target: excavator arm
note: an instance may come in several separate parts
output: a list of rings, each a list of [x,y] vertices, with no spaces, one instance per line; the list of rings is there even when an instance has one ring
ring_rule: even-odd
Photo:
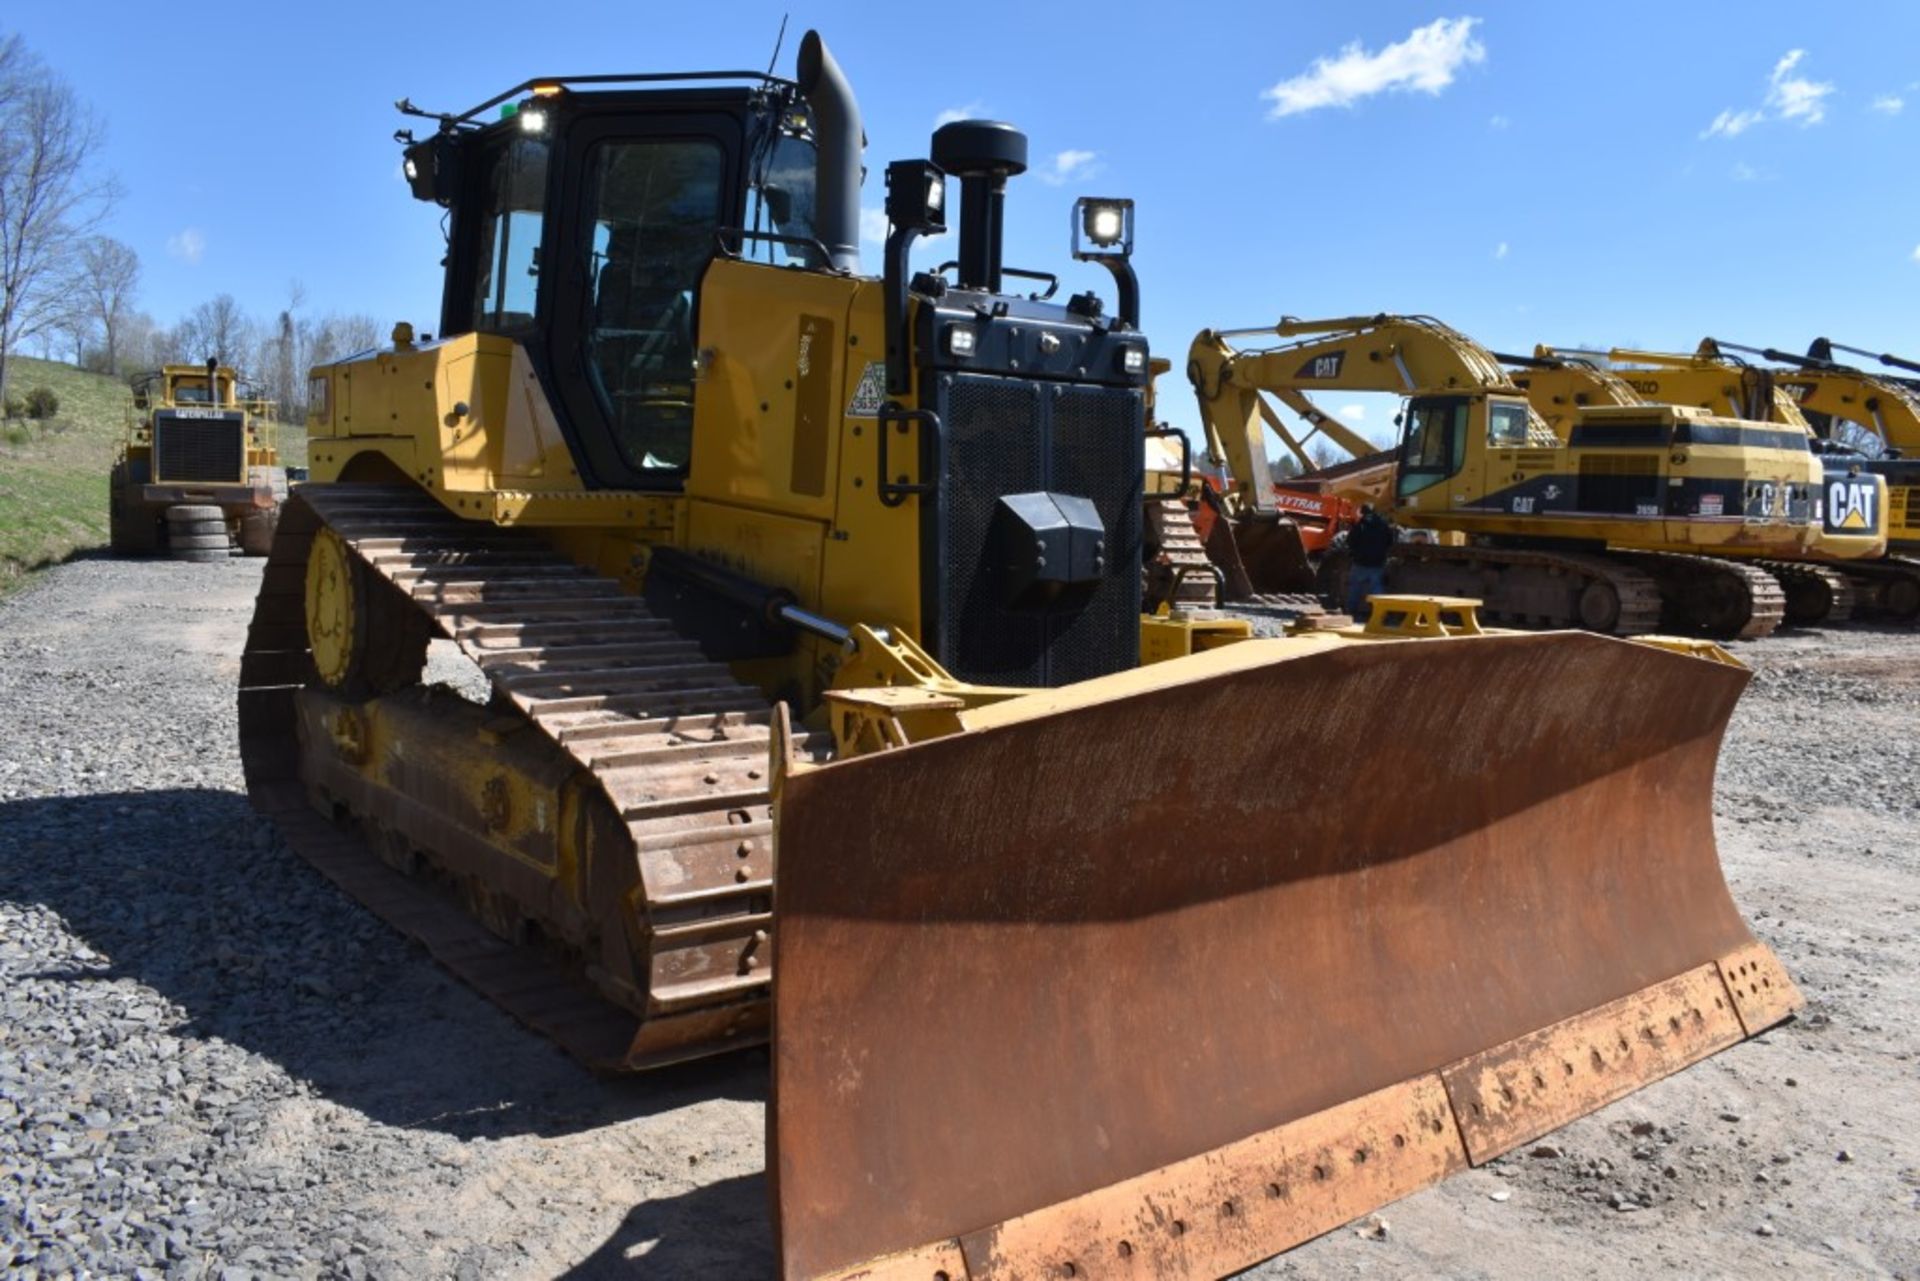
[[[1810,419],[1821,436],[1833,438],[1829,420],[1838,419],[1855,424],[1879,438],[1882,446],[1907,452],[1920,451],[1920,386],[1908,388],[1895,379],[1873,374],[1820,357],[1803,356],[1773,348],[1756,348],[1708,339],[1701,346],[1749,353],[1792,369],[1776,374],[1776,380]]]

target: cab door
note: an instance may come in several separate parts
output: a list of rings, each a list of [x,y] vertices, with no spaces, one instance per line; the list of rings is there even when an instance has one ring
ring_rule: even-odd
[[[553,382],[575,426],[594,476],[603,485],[656,490],[682,489],[691,463],[699,282],[723,228],[739,226],[741,124],[727,112],[664,111],[583,118],[568,130],[552,256],[555,292],[547,359]]]
[[[1402,435],[1398,450],[1395,497],[1397,508],[1427,515],[1468,509],[1481,492],[1480,483],[1469,464],[1472,400],[1463,396],[1433,396],[1410,398],[1401,416]]]

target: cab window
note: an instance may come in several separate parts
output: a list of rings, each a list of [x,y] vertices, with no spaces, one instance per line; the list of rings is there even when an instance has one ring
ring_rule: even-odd
[[[713,252],[720,224],[725,154],[719,144],[707,138],[606,142],[592,148],[587,165],[590,195],[591,320],[587,336],[589,377],[613,427],[615,442],[629,467],[662,475],[684,471],[690,459],[695,348],[694,304],[699,275]]]
[[[817,236],[815,224],[815,146],[809,139],[789,134],[778,134],[762,145],[752,184],[750,229],[791,239],[778,240],[749,238],[743,250],[745,256],[778,264],[822,269],[826,265],[811,244],[797,244],[792,241],[813,242]]]
[[[548,144],[544,139],[522,136],[504,144],[492,153],[482,208],[473,303],[473,328],[485,332],[512,332],[530,327],[535,319],[547,175]]]
[[[1496,448],[1508,448],[1525,447],[1529,441],[1529,410],[1524,404],[1490,402],[1489,410],[1488,444]]]

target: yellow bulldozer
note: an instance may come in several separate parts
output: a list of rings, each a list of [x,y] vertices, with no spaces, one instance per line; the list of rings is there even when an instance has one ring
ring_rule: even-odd
[[[274,406],[247,387],[234,370],[210,358],[204,366],[168,365],[133,379],[124,437],[109,479],[110,548],[123,555],[148,555],[164,551],[177,560],[226,559],[235,548],[247,555],[265,556],[270,547],[288,484],[270,433]]]
[[[769,1160],[777,1254],[784,1277],[1223,1276],[1521,1142],[1787,1017],[1799,997],[1739,916],[1715,858],[1710,797],[1716,749],[1747,673],[1710,644],[1483,631],[1461,601],[1390,600],[1370,629],[1243,641],[1140,666],[1145,342],[1127,201],[1084,198],[1073,208],[1073,253],[1112,274],[1116,305],[1087,290],[1057,304],[1006,289],[1001,208],[1028,144],[1009,124],[962,120],[934,133],[930,156],[887,165],[883,270],[860,271],[861,118],[845,76],[811,32],[792,80],[752,72],[530,80],[407,141],[403,165],[416,195],[447,210],[446,289],[434,337],[397,325],[390,346],[314,370],[311,475],[284,507],[243,654],[238,724],[249,793],[304,856],[513,1013],[598,1069],[638,1069],[771,1041]],[[958,265],[913,271],[914,239],[946,227],[957,186]],[[422,678],[432,645],[484,674],[483,701]],[[1353,751],[1368,726],[1418,751]]]
[[[1482,598],[1493,617],[1530,626],[1579,626],[1626,635],[1667,628],[1725,639],[1764,637],[1780,625],[1788,602],[1776,578],[1751,558],[1803,559],[1822,541],[1814,499],[1823,474],[1805,439],[1692,407],[1645,403],[1617,383],[1603,385],[1551,422],[1494,353],[1430,316],[1382,315],[1283,320],[1265,331],[1284,341],[1271,348],[1235,352],[1208,330],[1193,339],[1189,369],[1210,438],[1241,442],[1237,452],[1257,455],[1263,429],[1253,393],[1269,389],[1309,403],[1315,390],[1380,391],[1405,396],[1391,508],[1403,527],[1465,535],[1467,545],[1403,544],[1387,577],[1390,588]],[[1884,526],[1876,526],[1861,552],[1884,547]],[[1856,485],[1869,491],[1882,482],[1863,476]]]

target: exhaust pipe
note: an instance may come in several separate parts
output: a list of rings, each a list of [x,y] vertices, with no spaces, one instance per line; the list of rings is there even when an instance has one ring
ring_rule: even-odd
[[[959,177],[962,188],[959,265],[961,287],[998,293],[1002,286],[1002,235],[1006,179],[1027,169],[1027,137],[1011,125],[996,121],[968,120],[949,123],[936,131],[932,140],[932,159],[944,172]]]
[[[816,149],[816,235],[828,250],[832,267],[854,273],[860,270],[859,239],[859,197],[864,139],[860,113],[851,86],[817,32],[808,30],[801,43],[797,60],[797,81],[812,111]]]

